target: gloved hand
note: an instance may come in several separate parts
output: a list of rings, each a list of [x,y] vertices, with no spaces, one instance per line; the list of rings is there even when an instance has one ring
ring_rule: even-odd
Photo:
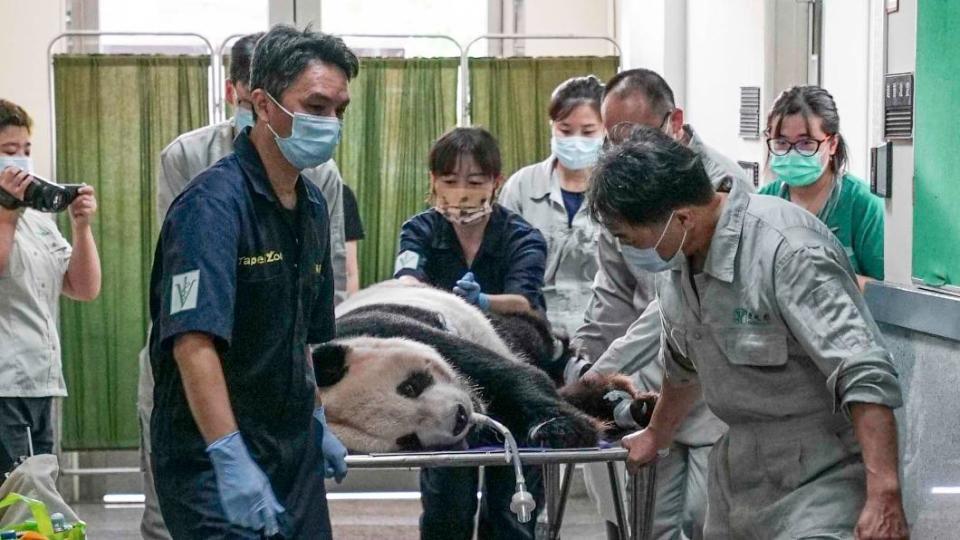
[[[453,290],[454,293],[460,296],[470,303],[478,307],[484,311],[488,311],[490,307],[489,297],[485,294],[481,292],[481,287],[475,280],[474,274],[468,271],[457,283]]]
[[[327,426],[324,410],[322,406],[315,409],[313,416],[317,423],[315,427],[315,443],[322,453],[323,471],[325,478],[334,478],[338,484],[344,479],[347,473],[347,465],[345,459],[348,450]]]
[[[278,516],[284,512],[284,508],[278,503],[267,477],[250,455],[239,431],[235,431],[215,441],[206,450],[215,470],[220,500],[227,517],[233,524],[256,531],[262,531],[267,537],[279,534]]]

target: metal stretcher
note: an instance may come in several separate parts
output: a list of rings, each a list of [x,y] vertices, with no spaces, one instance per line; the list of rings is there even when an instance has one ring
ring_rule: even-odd
[[[606,463],[609,474],[618,525],[623,540],[648,540],[651,536],[655,498],[656,466],[654,461],[628,477],[629,512],[625,511],[620,493],[620,480],[615,463],[626,461],[627,450],[618,448],[550,449],[519,449],[520,460],[523,466],[542,465],[545,493],[546,531],[538,530],[538,538],[553,540],[560,538],[560,531],[575,465],[581,463]],[[358,455],[349,455],[346,459],[349,469],[406,469],[440,467],[453,467],[508,466],[515,465],[510,452],[502,448],[492,447],[462,451],[401,453]],[[567,465],[563,470],[561,476],[561,465]]]

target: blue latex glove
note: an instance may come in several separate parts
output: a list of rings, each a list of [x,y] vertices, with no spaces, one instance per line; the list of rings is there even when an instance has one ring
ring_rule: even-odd
[[[324,478],[334,478],[338,484],[344,479],[347,473],[347,465],[345,459],[348,450],[327,426],[323,406],[315,409],[313,416],[317,423],[315,427],[315,443],[322,453]]]
[[[452,291],[463,298],[468,302],[478,307],[484,311],[488,311],[490,307],[489,297],[485,294],[481,292],[481,287],[475,280],[473,272],[468,272],[458,281]]]
[[[284,508],[278,503],[267,477],[250,455],[239,431],[235,431],[212,443],[206,450],[215,470],[220,500],[229,521],[239,526],[255,531],[261,531],[269,537],[279,533],[278,516],[284,512]]]

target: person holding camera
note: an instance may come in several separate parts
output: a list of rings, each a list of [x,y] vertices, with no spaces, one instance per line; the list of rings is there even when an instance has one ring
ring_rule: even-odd
[[[62,372],[58,326],[59,298],[61,294],[76,300],[91,301],[98,296],[101,285],[101,272],[98,254],[90,222],[98,207],[92,186],[60,186],[37,178],[32,174],[31,147],[31,119],[21,106],[0,99],[0,345],[0,478],[15,467],[20,456],[53,452],[53,428],[51,416],[53,398],[67,396]],[[72,246],[60,233],[54,220],[43,212],[68,211],[72,226]]]

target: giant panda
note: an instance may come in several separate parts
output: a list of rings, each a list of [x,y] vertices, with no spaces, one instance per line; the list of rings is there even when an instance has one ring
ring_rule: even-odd
[[[465,447],[472,412],[484,412],[505,424],[523,446],[594,447],[602,431],[610,425],[580,410],[558,394],[556,383],[538,366],[538,352],[554,357],[553,341],[535,325],[491,319],[455,295],[437,289],[384,282],[352,296],[337,308],[337,339],[314,350],[313,357],[318,386],[330,427],[351,451],[370,453]],[[495,328],[505,324],[544,336],[541,347],[518,350]],[[598,387],[586,392],[595,402],[599,393],[610,389]]]

